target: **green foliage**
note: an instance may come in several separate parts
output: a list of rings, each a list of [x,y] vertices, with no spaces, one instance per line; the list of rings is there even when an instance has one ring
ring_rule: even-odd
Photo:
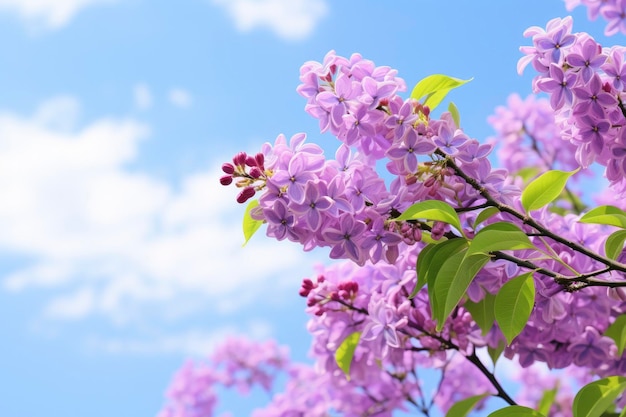
[[[462,230],[459,217],[455,210],[448,204],[444,202],[436,200],[427,200],[416,203],[409,207],[399,216],[394,220],[398,221],[413,220],[418,220],[422,219],[434,221],[440,221],[451,225],[461,232]]]
[[[530,408],[516,405],[510,406],[494,411],[487,417],[546,417],[537,411]]]
[[[608,205],[597,207],[591,210],[581,217],[580,222],[585,223],[612,225],[626,230],[626,212],[625,212],[615,206]]]
[[[452,405],[446,414],[446,417],[466,417],[469,412],[483,399],[490,395],[488,394],[481,394],[464,399]]]
[[[549,390],[545,390],[543,395],[537,407],[537,411],[547,416],[555,400],[557,392],[557,385],[555,387]]]
[[[471,254],[468,250],[463,250],[450,257],[440,269],[435,280],[434,285],[429,284],[429,294],[433,315],[437,322],[437,332],[442,330],[444,322],[465,294],[469,286],[476,275],[486,264],[490,259],[489,255],[482,253]]]
[[[495,295],[490,293],[486,293],[483,299],[475,303],[469,300],[465,302],[464,307],[469,311],[477,325],[481,328],[483,337],[489,332],[493,325],[495,320]]]
[[[472,80],[464,80],[440,74],[435,74],[427,77],[418,82],[412,91],[411,98],[418,100],[418,101],[425,97],[423,104],[428,106],[432,111],[436,108],[451,90],[456,88]]]
[[[498,208],[494,207],[488,207],[480,212],[477,216],[474,222],[474,228],[475,228],[482,223],[493,216],[499,213],[500,212]]]
[[[491,358],[493,365],[494,363],[494,368],[500,356],[506,347],[505,343],[502,341],[500,341],[497,347],[493,348],[490,346],[487,348],[490,359]]]
[[[454,121],[457,128],[460,128],[460,114],[457,107],[456,106],[453,102],[450,102],[448,107],[448,111],[449,111]]]
[[[530,249],[536,248],[530,241],[527,235],[516,226],[510,223],[502,222],[498,222],[487,226],[480,230],[475,236],[470,245],[470,253],[487,253],[495,251],[507,250]]]
[[[616,376],[610,376],[586,385],[578,392],[574,399],[573,406],[573,417],[598,417],[602,416],[604,412],[614,405],[615,399],[623,392],[626,387],[626,377]]]
[[[607,257],[611,259],[616,260],[622,251],[626,240],[626,230],[618,230],[610,235],[607,239],[605,243],[605,252]]]
[[[504,284],[496,296],[494,305],[495,317],[497,322],[509,345],[512,341],[523,329],[527,323],[533,308],[535,299],[535,288],[534,281],[532,276],[533,272],[529,272],[512,279]]]
[[[418,256],[417,265],[417,284],[409,298],[413,298],[425,284],[432,286],[441,267],[449,257],[467,247],[468,242],[465,239],[459,238],[445,241],[438,244],[429,244],[423,249]]]
[[[248,204],[245,210],[243,221],[243,232],[245,240],[242,246],[246,245],[250,239],[260,227],[263,223],[262,221],[256,220],[252,218],[250,214],[252,209],[253,209],[259,205],[258,200],[251,200]]]
[[[523,191],[521,195],[521,201],[526,212],[539,209],[554,201],[562,193],[569,178],[579,170],[570,171],[570,172],[556,170],[552,170],[544,173],[529,183]]]
[[[623,315],[618,316],[614,322],[610,325],[604,333],[605,336],[609,337],[615,341],[618,351],[618,357],[621,357],[624,351],[626,344],[626,314],[621,314]]]
[[[335,360],[340,369],[343,371],[347,379],[350,380],[350,369],[355,350],[360,340],[361,332],[358,331],[348,335],[337,349],[335,353]]]

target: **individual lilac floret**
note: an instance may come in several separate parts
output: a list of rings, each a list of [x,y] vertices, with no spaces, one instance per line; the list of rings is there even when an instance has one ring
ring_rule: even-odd
[[[371,341],[375,340],[379,340],[382,346],[381,351],[383,357],[387,355],[388,347],[400,348],[402,343],[397,331],[397,329],[406,326],[408,319],[406,316],[397,318],[392,308],[389,307],[382,297],[376,301],[371,301],[369,307],[369,320],[365,326],[362,333],[362,339]]]
[[[599,75],[594,74],[589,83],[586,84],[580,87],[574,87],[572,90],[578,99],[576,106],[574,108],[574,116],[591,114],[592,115],[599,119],[605,118],[605,108],[617,105],[617,100],[614,96],[603,90],[602,82]]]
[[[602,55],[602,48],[593,39],[589,38],[582,42],[580,53],[572,53],[567,56],[567,64],[573,67],[580,69],[580,74],[584,83],[588,83],[594,74],[607,59],[606,55]]]
[[[544,54],[549,54],[552,62],[555,63],[559,63],[562,55],[562,49],[572,45],[575,41],[575,37],[569,33],[571,28],[565,26],[561,26],[555,30],[547,33],[543,36],[538,37],[535,41],[537,51]]]
[[[303,201],[299,203],[295,203],[291,204],[291,209],[305,217],[307,224],[312,230],[317,230],[321,227],[323,213],[331,208],[334,202],[331,198],[327,196],[327,190],[326,185],[322,182],[309,181],[305,186],[304,197]]]
[[[409,129],[403,140],[398,142],[387,151],[388,157],[393,160],[402,161],[407,173],[415,173],[418,165],[417,155],[425,155],[433,153],[436,149],[436,146],[429,140],[418,134],[418,132],[414,129]]]
[[[335,227],[328,227],[321,233],[324,237],[333,247],[330,253],[330,257],[334,259],[349,258],[361,266],[365,260],[363,250],[360,245],[360,240],[366,229],[366,225],[362,222],[354,219],[351,214],[345,214],[340,217],[339,222]]]
[[[578,76],[573,72],[566,72],[559,66],[555,64],[550,64],[550,78],[545,78],[538,81],[537,85],[539,89],[547,93],[551,94],[550,101],[553,109],[557,110],[561,108],[565,105],[571,105],[573,101],[573,94],[571,89],[575,84]]]
[[[273,236],[278,240],[282,240],[286,238],[293,241],[298,241],[298,233],[294,230],[295,222],[295,217],[293,213],[289,211],[285,202],[280,200],[276,200],[270,209],[263,209],[263,216],[268,223],[267,236]]]
[[[295,202],[301,202],[304,197],[304,189],[308,181],[315,180],[315,176],[308,164],[307,156],[303,153],[296,153],[289,162],[288,169],[286,170],[278,171],[271,177],[271,181],[281,187],[287,187],[287,194],[290,199]]]

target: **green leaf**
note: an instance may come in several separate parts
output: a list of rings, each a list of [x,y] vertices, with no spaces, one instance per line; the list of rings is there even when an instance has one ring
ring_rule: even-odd
[[[626,230],[619,230],[609,235],[605,243],[605,252],[607,257],[611,259],[616,260],[621,253],[624,247],[624,243],[626,240]]]
[[[504,284],[496,296],[494,305],[495,317],[509,345],[512,341],[523,329],[526,325],[534,305],[535,297],[535,288],[534,281],[532,276],[533,272],[529,272],[512,279]]]
[[[353,357],[361,335],[361,332],[358,331],[348,335],[337,349],[335,353],[335,360],[340,369],[343,371],[347,379],[350,380],[350,369]]]
[[[425,97],[423,104],[429,106],[431,110],[434,110],[451,90],[472,80],[464,80],[440,74],[435,74],[427,77],[418,82],[412,91],[411,98],[418,100],[418,101]]]
[[[441,330],[447,318],[465,294],[469,286],[476,275],[490,260],[490,256],[484,253],[470,254],[468,251],[464,250],[449,258],[439,271],[435,280],[431,300],[433,307],[433,315],[437,322],[437,331]]]
[[[505,222],[498,222],[487,226],[480,230],[475,236],[470,245],[469,253],[487,253],[495,251],[507,250],[534,249],[535,247],[530,241],[528,237],[523,231],[513,224]]]
[[[454,121],[457,128],[457,129],[460,128],[460,115],[458,109],[454,103],[450,102],[448,107],[448,111],[449,111]]]
[[[597,207],[591,210],[581,217],[580,222],[585,223],[600,224],[616,226],[623,229],[626,229],[626,212],[614,206],[607,205]]]
[[[573,404],[573,417],[599,417],[614,404],[615,399],[623,392],[626,387],[626,377],[616,376],[610,376],[586,385],[576,394]]]
[[[447,259],[455,253],[467,247],[467,240],[460,238],[447,240],[438,244],[430,244],[423,248],[418,256],[417,265],[417,283],[415,288],[409,298],[413,298],[425,284],[433,283],[438,272]]]
[[[521,201],[526,212],[539,209],[554,201],[562,192],[569,178],[578,171],[578,169],[570,172],[555,170],[547,171],[529,183],[523,191],[521,195]]]
[[[446,414],[446,417],[466,417],[469,412],[483,399],[491,394],[482,394],[467,398],[457,402],[451,406]]]
[[[549,390],[545,390],[543,395],[538,405],[537,410],[542,414],[547,415],[549,412],[555,400],[557,392],[557,386]]]
[[[245,240],[242,246],[246,245],[250,239],[260,227],[263,223],[263,221],[256,220],[252,218],[250,214],[252,209],[253,209],[259,205],[258,200],[251,200],[248,204],[245,210],[243,222],[243,232]]]
[[[524,183],[528,182],[529,181],[535,177],[539,173],[539,169],[535,167],[526,167],[517,171],[514,175],[517,176],[521,177]]]
[[[426,200],[414,204],[406,209],[401,215],[394,219],[397,221],[425,219],[435,221],[440,221],[451,225],[461,232],[462,230],[459,217],[455,210],[447,203],[437,200]]]
[[[609,337],[615,341],[618,351],[618,356],[622,356],[624,349],[626,345],[626,314],[621,314],[623,315],[618,316],[614,322],[610,325],[604,333],[605,336]]]
[[[495,411],[491,413],[488,417],[546,417],[537,411],[527,407],[519,406],[515,405],[513,406],[509,406]]]
[[[469,300],[463,305],[465,309],[469,311],[477,325],[481,328],[483,336],[486,336],[493,326],[495,319],[494,305],[495,301],[495,295],[487,292],[482,300],[475,303]]]
[[[495,349],[494,347],[488,346],[487,350],[490,357],[494,366],[494,368],[500,356],[504,350],[506,346],[504,342],[500,341]]]
[[[491,217],[499,213],[500,212],[498,208],[494,207],[488,207],[480,212],[477,216],[474,222],[474,228],[478,227],[477,226]]]

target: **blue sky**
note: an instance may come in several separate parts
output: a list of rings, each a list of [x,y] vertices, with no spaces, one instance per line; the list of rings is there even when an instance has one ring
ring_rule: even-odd
[[[0,0],[0,335],[0,414],[15,417],[56,416],[154,416],[163,402],[163,393],[175,369],[189,356],[201,357],[228,334],[243,332],[257,338],[273,337],[292,346],[292,357],[304,361],[308,344],[302,300],[296,295],[301,278],[311,275],[313,263],[324,260],[324,252],[304,253],[296,246],[268,241],[259,235],[243,250],[240,225],[243,209],[234,202],[235,191],[219,186],[220,165],[240,149],[255,153],[263,142],[302,131],[332,150],[332,137],[317,134],[317,123],[303,111],[304,100],[296,94],[300,66],[307,60],[321,60],[331,48],[344,56],[357,52],[381,65],[396,67],[409,86],[435,72],[474,80],[453,93],[466,133],[481,140],[493,134],[485,119],[513,92],[530,94],[530,72],[521,77],[515,71],[524,29],[533,25],[543,26],[551,18],[568,14],[561,0],[464,1],[263,0]],[[573,11],[575,30],[588,30],[601,40],[602,23],[588,23],[581,8]],[[247,416],[251,404],[225,403],[221,409]],[[622,42],[619,36],[605,43]]]

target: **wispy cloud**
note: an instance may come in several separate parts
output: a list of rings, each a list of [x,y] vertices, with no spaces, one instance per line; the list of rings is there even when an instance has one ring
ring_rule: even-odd
[[[133,91],[133,96],[135,107],[140,110],[147,110],[151,108],[153,104],[153,100],[152,93],[150,89],[145,83],[139,83],[134,86]]]
[[[260,27],[269,29],[280,37],[290,40],[300,40],[310,36],[321,19],[327,15],[328,7],[325,0],[213,0],[214,4],[224,8],[234,21],[238,30],[246,32]]]
[[[118,0],[0,0],[0,11],[6,11],[15,13],[30,26],[37,27],[42,27],[46,29],[58,29],[66,25],[83,9],[96,4],[110,3]]]
[[[187,108],[191,106],[193,102],[192,95],[187,90],[180,88],[174,88],[169,91],[168,96],[170,103],[177,107],[182,108]]]
[[[309,272],[301,270],[301,265],[311,263],[311,256],[292,244],[255,237],[246,248],[242,248],[241,216],[244,210],[234,202],[235,191],[219,185],[220,158],[207,166],[206,170],[184,176],[178,184],[172,184],[135,169],[125,168],[137,158],[139,142],[149,137],[149,127],[132,120],[101,118],[79,129],[69,129],[75,116],[68,110],[71,99],[49,101],[31,118],[0,111],[0,243],[0,252],[26,256],[34,261],[25,267],[16,268],[1,280],[3,290],[17,293],[34,289],[50,289],[51,297],[43,312],[47,318],[58,320],[78,320],[94,316],[105,317],[118,324],[142,319],[147,311],[169,319],[208,309],[217,314],[235,311],[253,301],[278,293],[286,280],[298,281]],[[66,116],[63,129],[50,124],[46,113]]]
[[[164,335],[145,336],[141,338],[91,338],[87,343],[88,348],[95,351],[102,351],[113,354],[179,354],[203,358],[227,337],[245,334],[250,339],[263,340],[273,336],[274,330],[271,324],[263,321],[252,321],[238,327],[234,326],[224,326],[211,329],[192,329],[181,332]]]

